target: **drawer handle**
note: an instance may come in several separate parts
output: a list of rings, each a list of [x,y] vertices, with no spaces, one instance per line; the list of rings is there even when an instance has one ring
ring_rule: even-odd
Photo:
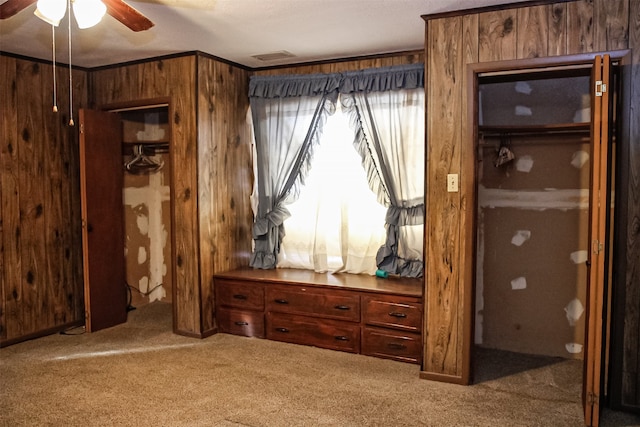
[[[289,303],[288,300],[284,299],[275,299],[274,302],[276,302],[278,304],[287,304]]]
[[[247,296],[246,296],[242,294],[237,294],[233,295],[234,300],[235,299],[242,300],[247,300]]]
[[[281,327],[277,328],[274,329],[277,331],[283,333],[288,333],[289,331],[289,329]]]
[[[339,341],[349,341],[349,338],[346,336],[335,336],[335,339]]]
[[[392,343],[388,343],[387,345],[390,349],[399,350],[403,350],[407,348],[404,344]]]
[[[247,326],[249,325],[248,322],[241,321],[237,321],[236,320],[235,325],[240,326]]]
[[[338,310],[350,310],[350,307],[345,305],[336,305],[334,308]]]
[[[404,313],[396,312],[390,312],[389,315],[390,316],[398,318],[405,318],[408,316]]]

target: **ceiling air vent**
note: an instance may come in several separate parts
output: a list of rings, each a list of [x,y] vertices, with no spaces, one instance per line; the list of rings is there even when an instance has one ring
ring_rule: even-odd
[[[278,51],[264,54],[252,55],[252,57],[261,61],[272,61],[290,58],[295,57],[292,53],[282,50],[283,51]]]

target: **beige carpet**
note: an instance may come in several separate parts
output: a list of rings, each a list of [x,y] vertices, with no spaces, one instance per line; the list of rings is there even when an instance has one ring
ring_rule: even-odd
[[[483,351],[478,354],[477,384],[466,387],[420,380],[418,366],[380,359],[270,341],[219,334],[203,340],[171,334],[171,308],[169,304],[155,303],[132,311],[126,324],[92,334],[64,335],[58,334],[0,349],[0,426],[363,426],[582,426],[579,383],[581,363],[526,356],[515,363],[513,354]],[[627,414],[608,412],[603,417],[603,426],[640,425],[640,418]],[[83,332],[79,328],[68,334]]]

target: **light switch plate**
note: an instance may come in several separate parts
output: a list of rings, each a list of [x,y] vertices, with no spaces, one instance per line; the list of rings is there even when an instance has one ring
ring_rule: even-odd
[[[459,185],[458,182],[458,174],[448,174],[447,177],[447,191],[450,192],[458,192]]]

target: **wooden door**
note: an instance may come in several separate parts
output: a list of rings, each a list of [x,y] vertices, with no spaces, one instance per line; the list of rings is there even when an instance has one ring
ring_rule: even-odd
[[[85,311],[86,331],[92,332],[125,322],[127,317],[127,293],[125,281],[124,231],[122,191],[124,175],[123,175],[121,139],[121,122],[117,114],[90,110],[80,110],[80,161],[83,261]]]
[[[608,275],[606,257],[608,246],[608,226],[607,222],[609,210],[608,193],[610,130],[612,124],[610,118],[611,61],[609,55],[595,57],[592,75],[593,94],[592,99],[592,124],[591,169],[589,220],[589,241],[591,245],[588,261],[588,270],[586,334],[584,361],[583,400],[585,415],[585,425],[597,427],[599,423],[602,373],[603,326],[608,315],[605,309],[605,279]]]

